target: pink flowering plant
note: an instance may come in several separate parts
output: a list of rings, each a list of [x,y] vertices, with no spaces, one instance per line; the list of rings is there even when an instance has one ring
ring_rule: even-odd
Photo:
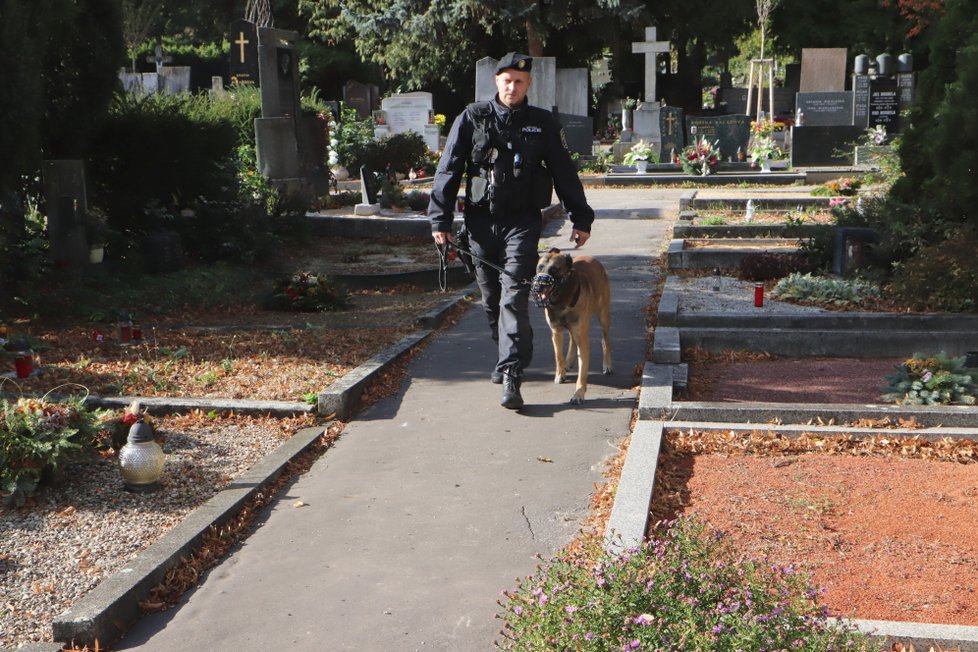
[[[686,174],[693,174],[706,175],[715,171],[718,166],[720,158],[719,141],[710,142],[704,135],[694,144],[683,149],[680,158],[680,162]]]
[[[837,621],[830,621],[828,611],[817,603],[820,591],[812,587],[808,576],[794,568],[743,559],[723,535],[709,530],[694,517],[684,517],[667,525],[661,537],[617,555],[602,551],[598,542],[539,566],[535,574],[524,579],[516,590],[504,592],[505,600],[499,601],[505,623],[495,647],[506,650],[535,651],[567,650],[687,652],[691,650],[844,650],[863,652],[879,649],[868,638]]]

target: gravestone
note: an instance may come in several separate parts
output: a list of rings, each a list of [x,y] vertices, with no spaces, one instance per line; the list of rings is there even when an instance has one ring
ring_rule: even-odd
[[[366,165],[361,165],[360,170],[361,192],[361,203],[354,205],[354,214],[364,216],[375,215],[380,212],[379,195],[378,197],[379,188],[376,176],[372,170]]]
[[[158,74],[158,79],[159,91],[163,93],[172,95],[186,92],[190,92],[191,70],[190,66],[163,67]]]
[[[498,64],[498,60],[491,57],[485,57],[476,61],[476,73],[475,94],[474,101],[478,102],[491,100],[496,95],[495,76],[495,69]]]
[[[664,106],[660,108],[659,116],[660,120],[660,134],[661,140],[659,162],[672,162],[670,157],[674,150],[677,155],[686,146],[683,113],[681,108]]]
[[[410,131],[421,135],[429,149],[436,152],[439,148],[439,127],[433,123],[433,109],[432,94],[427,92],[413,92],[415,93],[396,94],[382,100],[382,110],[390,135],[402,133]]]
[[[588,112],[588,70],[584,68],[556,69],[556,85],[555,89],[556,97],[555,103],[559,112],[567,115],[586,116]]]
[[[257,29],[254,23],[243,19],[238,19],[230,23],[229,34],[231,41],[231,46],[229,54],[229,77],[231,85],[259,85],[258,44],[258,38]]]
[[[295,49],[298,36],[296,32],[264,27],[258,27],[258,56],[261,97],[261,117],[255,120],[256,150],[258,170],[278,188],[304,195],[314,194],[313,183],[324,185],[316,158],[312,130],[316,128],[314,116],[301,117],[299,101],[298,66]]]
[[[343,103],[357,111],[358,120],[364,120],[371,117],[373,109],[373,101],[370,86],[354,80],[350,80],[344,85],[343,96]]]
[[[567,147],[570,152],[586,156],[593,155],[593,119],[585,115],[574,115],[558,113],[557,117],[564,131]]]
[[[657,27],[650,26],[645,28],[645,40],[640,42],[632,42],[632,53],[645,54],[644,77],[644,98],[646,103],[657,103],[659,99],[656,87],[657,74],[659,69],[657,62],[657,56],[662,53],[668,53],[670,49],[670,41],[657,41]]]
[[[738,149],[747,152],[750,137],[752,117],[745,115],[723,115],[721,116],[686,116],[685,121],[686,130],[685,137],[688,144],[696,143],[700,138],[704,137],[711,143],[718,141],[721,159],[725,160],[736,156]]]
[[[47,208],[48,234],[50,245],[49,253],[56,268],[67,269],[80,269],[88,263],[88,247],[84,217],[87,210],[87,197],[83,162],[79,160],[48,160],[43,163],[43,182]]]
[[[851,165],[853,156],[853,144],[864,134],[864,127],[856,126],[805,126],[792,127],[791,167]]]
[[[847,52],[846,48],[802,48],[801,72],[799,86],[799,92],[832,91],[844,91],[846,79],[846,62]]]
[[[802,112],[805,126],[828,126],[853,125],[853,94],[847,91],[825,92],[798,92],[796,106]]]
[[[866,127],[869,121],[869,107],[870,85],[871,80],[868,74],[858,73],[853,75],[852,87],[853,89],[853,115],[852,124],[857,126]],[[868,71],[868,60],[866,70]]]
[[[899,130],[900,90],[895,79],[878,79],[871,80],[869,91],[868,118],[868,127],[871,128],[880,125],[885,127],[890,134]]]
[[[770,88],[766,88],[762,96],[762,110],[773,116],[789,116],[794,114],[797,89],[784,87],[774,87],[774,109],[772,113],[769,103]],[[743,87],[720,88],[717,100],[723,113],[728,114],[748,114],[747,105],[748,89]],[[756,91],[752,100],[756,111]]]

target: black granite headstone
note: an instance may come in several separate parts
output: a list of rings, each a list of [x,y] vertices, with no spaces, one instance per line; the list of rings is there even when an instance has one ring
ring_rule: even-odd
[[[705,137],[709,142],[719,141],[719,147],[722,161],[737,155],[738,148],[747,152],[750,136],[752,117],[745,115],[724,115],[722,116],[689,116],[685,117],[686,129],[686,143],[691,144],[697,142],[701,137]]]
[[[343,100],[345,104],[356,110],[359,119],[364,120],[370,117],[372,113],[371,93],[368,85],[352,80],[345,83],[343,94]]]
[[[666,163],[672,163],[670,158],[673,151],[678,154],[686,146],[683,115],[683,109],[675,107],[662,106],[659,114],[660,128],[660,151],[659,162]]]
[[[825,92],[798,92],[797,97],[797,107],[802,112],[805,126],[847,126],[853,124],[853,94],[848,91],[829,91]]]
[[[791,166],[796,167],[831,165],[851,165],[854,154],[854,145],[864,133],[864,128],[856,126],[803,126],[792,128]]]
[[[888,132],[899,131],[900,90],[895,79],[875,79],[870,82],[869,95],[869,119],[868,124],[870,128],[880,125],[886,127]]]
[[[862,127],[868,126],[869,114],[869,100],[870,76],[862,74],[853,75],[853,120],[852,124]],[[866,57],[866,64],[868,67],[868,57]]]
[[[570,152],[586,156],[592,155],[594,138],[593,125],[593,119],[589,116],[582,116],[558,113],[558,120],[563,128],[567,146]]]
[[[229,36],[231,43],[229,58],[229,76],[231,84],[259,86],[258,43],[257,31],[255,24],[242,18],[231,22],[229,29]]]
[[[376,204],[378,196],[378,182],[376,176],[368,166],[362,165],[360,169],[361,188],[362,198],[362,203],[367,204]]]

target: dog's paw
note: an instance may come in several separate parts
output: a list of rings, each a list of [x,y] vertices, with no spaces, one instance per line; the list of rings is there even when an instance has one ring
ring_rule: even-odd
[[[579,405],[583,404],[584,400],[584,392],[579,392],[574,394],[570,400],[570,404],[575,405]]]
[[[564,374],[556,374],[554,378],[554,383],[556,384],[560,384],[564,383],[566,379],[566,375]]]
[[[606,375],[612,375],[614,370],[610,367],[604,367],[603,370],[603,374]]]

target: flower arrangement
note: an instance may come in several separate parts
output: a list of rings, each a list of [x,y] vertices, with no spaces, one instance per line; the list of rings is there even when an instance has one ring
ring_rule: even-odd
[[[966,356],[952,358],[942,353],[928,357],[917,353],[896,367],[896,372],[886,378],[889,384],[884,390],[883,398],[899,404],[922,405],[974,405],[978,396],[978,371],[965,366]]]
[[[635,110],[638,105],[638,100],[635,98],[626,97],[622,102],[622,106],[623,110]]]
[[[0,401],[0,499],[5,503],[20,506],[34,493],[44,474],[56,471],[72,457],[93,447],[98,430],[98,415],[84,407],[83,401],[52,402],[45,399],[21,398],[12,403],[4,399]]]
[[[870,145],[880,146],[886,143],[888,136],[885,125],[877,125],[866,130],[866,135],[867,143]]]
[[[623,157],[623,162],[628,165],[632,165],[639,161],[648,161],[656,157],[656,153],[650,144],[643,140],[638,140]]]
[[[762,136],[754,139],[750,152],[750,158],[753,163],[759,163],[768,160],[780,160],[785,158],[784,151],[776,145],[773,138],[769,136]]]
[[[761,118],[760,120],[751,122],[751,136],[755,138],[772,137],[775,132],[781,132],[784,128],[784,123],[766,118]]]
[[[704,135],[694,144],[684,148],[680,156],[680,162],[686,174],[697,174],[705,176],[716,170],[720,160],[719,141],[715,141],[711,144]]]
[[[811,191],[813,195],[834,197],[843,196],[855,196],[862,185],[862,181],[858,178],[854,177],[843,177],[830,180],[815,188]]]
[[[302,312],[316,312],[343,309],[350,306],[349,295],[345,290],[333,284],[329,278],[308,272],[300,272],[278,281],[270,302],[273,309],[297,311]]]

